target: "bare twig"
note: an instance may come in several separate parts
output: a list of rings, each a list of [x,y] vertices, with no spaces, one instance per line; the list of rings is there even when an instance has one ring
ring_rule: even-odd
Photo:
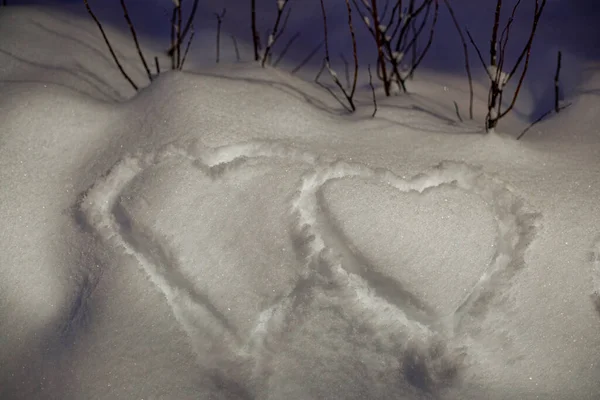
[[[298,66],[294,68],[291,72],[291,74],[295,74],[296,73],[310,61],[317,53],[321,48],[323,46],[323,42],[321,42],[311,50],[311,52],[300,62]]]
[[[291,8],[288,8],[287,12],[283,21],[280,28],[278,29],[278,33],[275,35],[274,33],[274,40],[276,41],[278,40],[280,36],[282,36],[287,26],[291,13]],[[286,7],[287,5],[291,0],[278,0],[278,8],[279,6],[283,7]]]
[[[149,79],[151,81],[153,80],[152,75],[149,68],[142,51],[138,40],[136,32],[131,19],[128,13],[127,6],[126,8],[125,0],[120,0],[121,6],[124,13],[124,18],[126,19],[139,56]]]
[[[502,4],[502,0],[497,0],[494,22],[490,44],[490,65],[486,64],[468,29],[467,33],[490,80],[490,86],[488,94],[488,110],[485,121],[486,132],[492,131],[497,125],[499,120],[505,116],[513,109],[521,89],[528,68],[533,40],[541,16],[547,0],[535,0],[535,7],[531,30],[527,41],[509,73],[504,72],[504,65],[506,61],[506,53],[507,45],[510,34],[510,29],[521,0],[517,1],[505,26],[498,39],[499,22]],[[502,110],[504,89],[509,82],[515,75],[522,63],[524,63],[511,100],[506,108]]]
[[[552,112],[552,110],[548,110],[533,122],[525,129],[522,131],[516,139],[516,140],[520,140],[532,127],[541,121],[546,117]]]
[[[110,43],[100,22],[95,15],[89,5],[88,0],[84,0],[85,5],[88,12],[93,19],[97,25],[110,52],[112,57],[121,73],[130,84],[134,90],[138,91],[138,87],[124,70],[116,54],[113,49],[112,45]]]
[[[438,0],[434,0],[434,16],[430,31],[429,39],[424,49],[416,60],[414,60],[410,68],[408,76],[412,76],[414,71],[415,71],[422,61],[427,53],[433,41],[434,34],[437,21],[439,8],[439,4]],[[418,35],[414,37],[418,37],[420,33],[420,29],[416,35]]]
[[[325,55],[325,60],[328,64],[329,62],[329,51],[328,38],[327,19],[326,12],[323,0],[320,0],[320,2],[322,13],[323,23],[324,33]]]
[[[469,117],[472,121],[473,117],[473,105],[474,93],[473,88],[472,77],[469,60],[468,52],[468,48],[462,29],[459,24],[449,0],[444,0],[445,3],[450,14],[454,24],[460,37],[463,48],[464,57],[465,61],[465,67],[468,79],[469,87]]]
[[[351,35],[352,43],[353,47],[354,69],[354,74],[352,86],[350,92],[350,96],[353,97],[356,89],[358,78],[358,59],[357,42],[352,21],[352,10],[350,5],[349,0],[346,0],[347,11],[348,15],[348,24]]]
[[[327,20],[325,8],[323,0],[320,0],[323,20],[324,33],[325,53],[324,63],[315,80],[318,84],[325,88],[347,109],[352,112],[356,110],[356,108],[353,97],[356,89],[358,69],[357,46],[352,21],[352,11],[349,0],[346,0],[348,19],[348,23],[351,34],[355,64],[354,81],[350,90],[346,90],[334,71],[331,66],[330,61],[330,56],[328,42],[328,37]],[[321,84],[318,80],[324,68],[326,67],[330,75],[336,86],[340,89],[349,105],[349,108],[335,96],[332,90]]]
[[[256,19],[256,0],[251,0],[251,25],[254,50],[255,61],[259,61],[260,57],[259,56],[259,35],[257,30]]]
[[[555,95],[554,108],[547,111],[539,117],[533,122],[524,130],[521,133],[516,139],[519,140],[535,125],[551,114],[553,110],[557,113],[571,105],[571,102],[563,106],[560,106],[559,97],[559,80],[560,74],[562,53],[559,50],[557,61],[557,67],[554,79],[554,87]]]
[[[470,41],[476,50],[476,52],[481,63],[486,73],[490,79],[493,79],[486,64],[484,60],[481,52],[474,40],[468,29],[467,28],[466,32],[470,40]]]
[[[220,63],[220,39],[221,27],[222,21],[226,13],[225,7],[221,13],[222,14],[214,13],[214,14],[217,20],[217,24],[216,45],[216,63]]]
[[[341,58],[344,65],[344,73],[346,84],[346,88],[350,88],[351,83],[350,82],[350,77],[349,64],[343,53],[340,53],[340,58]]]
[[[190,37],[189,37],[183,57],[181,63],[179,67],[179,70],[182,70],[188,53],[193,39],[195,34],[194,27],[193,29],[193,25],[192,25]]]
[[[294,42],[300,37],[300,32],[298,32],[292,36],[288,41],[282,50],[278,57],[273,64],[273,66],[277,66],[278,65],[289,50]]]
[[[524,59],[524,65],[514,94],[511,103],[503,112],[499,113],[493,124],[490,128],[494,128],[498,120],[510,112],[515,104],[527,71],[531,53],[532,44],[539,20],[546,4],[546,0],[542,0],[541,7],[539,1],[540,0],[536,0],[534,16],[532,24],[532,27],[529,38],[514,66],[506,78],[505,82],[508,82],[516,72],[517,69]],[[502,56],[504,59],[504,54]]]
[[[371,0],[371,17],[373,18],[373,22],[375,34],[375,39],[377,47],[378,57],[378,69],[383,77],[387,77],[386,66],[383,50],[383,42],[381,25],[379,19],[379,15],[377,9],[377,0]],[[385,93],[389,96],[390,92],[390,82],[387,78],[383,80]]]
[[[516,140],[520,140],[531,128],[551,114],[553,110],[552,109],[547,111],[539,117],[533,122],[525,129],[524,129],[516,139]],[[569,103],[559,108],[559,111],[567,108],[573,104]]]
[[[497,66],[497,37],[501,12],[502,4],[502,0],[497,0],[496,10],[495,11],[494,22],[492,30],[492,37],[490,43],[490,65]]]
[[[156,73],[157,76],[160,75],[160,67],[158,57],[155,56],[154,59],[155,63]]]
[[[199,1],[200,0],[194,0],[191,11],[185,26],[183,29],[182,36],[181,34],[182,39],[186,37],[188,32],[194,21],[195,16],[197,9]],[[168,55],[171,56],[175,53],[176,49],[177,43],[173,42],[167,52]]]
[[[339,102],[341,106],[350,112],[354,111],[346,105],[335,93],[331,88],[323,84],[319,81],[319,79],[322,73],[326,67],[326,60],[324,59],[321,67],[314,80],[317,84],[329,92],[335,100]]]
[[[234,48],[236,55],[236,60],[239,62],[241,59],[239,50],[236,38],[234,35],[231,35],[232,43],[233,41]]]
[[[462,123],[463,121],[462,116],[461,118],[459,107],[456,101],[453,101],[455,107],[455,111],[460,122]]]
[[[560,88],[559,87],[559,81],[561,65],[562,55],[561,51],[558,51],[557,61],[557,65],[554,82],[555,100],[555,111],[557,114],[560,110],[559,101]]]
[[[176,56],[176,60],[177,68],[181,70],[181,54],[182,32],[182,8],[181,4],[183,0],[176,0],[177,20],[177,24],[176,35],[177,39]]]
[[[368,64],[367,68],[369,77],[369,83],[372,93],[373,104],[374,106],[374,110],[372,114],[372,118],[374,118],[376,114],[378,109],[375,90],[372,80],[372,75],[370,67]]]
[[[374,40],[378,51],[377,67],[377,76],[383,83],[384,91],[388,97],[392,92],[392,83],[396,83],[399,89],[406,92],[405,81],[412,77],[431,46],[434,31],[437,21],[439,5],[439,0],[424,0],[418,5],[415,0],[411,0],[405,9],[401,0],[394,0],[395,4],[388,15],[389,5],[386,0],[383,15],[378,13],[377,0],[351,0],[364,23]],[[428,24],[432,9],[433,11],[433,21],[430,28],[429,40],[423,50],[418,49],[418,39]],[[401,66],[408,52],[412,52],[412,61],[406,71]]]
[[[277,14],[273,28],[268,36],[267,43],[262,59],[261,65],[264,67],[268,59],[269,59],[272,48],[277,40],[280,36],[279,28],[281,23],[281,18],[284,12],[284,11],[290,0],[277,0]],[[287,20],[289,17],[289,11],[285,19],[282,28],[282,32],[285,27]]]
[[[175,50],[177,46],[176,25],[177,9],[178,8],[174,7],[172,12],[171,23],[171,31],[170,29],[171,37],[171,48],[174,50],[169,52],[171,54],[169,54],[171,58],[171,70],[175,70],[177,66],[176,63],[176,59]]]
[[[484,62],[483,64],[490,79],[490,88],[488,94],[488,112],[486,116],[485,127],[488,132],[495,128],[499,120],[509,113],[515,105],[528,68],[533,40],[538,23],[546,3],[546,0],[535,0],[535,7],[531,31],[528,39],[509,73],[504,72],[504,66],[506,59],[506,53],[507,45],[510,34],[510,29],[521,0],[518,0],[514,6],[510,17],[503,30],[498,41],[499,20],[502,4],[502,0],[497,0],[497,4],[492,33],[492,38],[490,42],[490,63],[487,67]],[[511,100],[508,106],[502,111],[504,88],[515,74],[523,61],[524,63],[520,76]],[[475,44],[470,35],[469,35],[472,43]],[[479,50],[475,46],[479,54]]]

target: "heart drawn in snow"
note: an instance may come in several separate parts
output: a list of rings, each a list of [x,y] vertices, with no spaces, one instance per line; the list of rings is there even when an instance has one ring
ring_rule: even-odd
[[[444,357],[436,343],[473,332],[483,322],[494,299],[502,296],[524,264],[524,254],[534,234],[536,215],[526,211],[520,199],[503,183],[464,163],[445,162],[407,181],[389,171],[341,161],[325,164],[317,156],[275,142],[253,142],[230,145],[197,155],[171,146],[163,151],[126,158],[90,189],[80,207],[88,220],[105,241],[137,259],[152,281],[164,294],[198,355],[214,353],[214,342],[223,342],[228,351],[260,359],[263,339],[273,330],[285,330],[283,324],[307,291],[317,295],[322,307],[334,307],[349,319],[369,326],[376,332],[390,333],[380,351],[402,357],[409,370],[424,370],[432,383],[449,371],[434,360]],[[415,337],[423,343],[412,349],[405,347]],[[423,382],[412,382],[408,371],[404,377],[416,387]],[[298,256],[305,262],[298,266]]]
[[[390,185],[358,179],[347,178],[330,181],[323,186],[321,203],[330,227],[362,261],[365,269],[364,273],[374,277],[402,282],[404,289],[418,297],[437,316],[447,315],[454,311],[487,268],[494,256],[497,228],[489,206],[476,194],[462,189],[452,184],[445,184],[427,189],[420,193],[416,191],[402,192]]]
[[[463,333],[484,321],[491,302],[512,285],[512,278],[524,265],[524,252],[534,236],[537,215],[526,211],[521,200],[501,182],[483,173],[480,169],[461,163],[445,162],[409,180],[402,179],[388,170],[370,168],[363,165],[340,161],[327,165],[321,165],[304,177],[302,188],[294,203],[299,222],[297,230],[305,239],[309,262],[315,270],[343,271],[359,278],[364,289],[396,306],[401,315],[406,332],[422,332],[423,325],[433,325],[446,336]],[[420,210],[428,215],[421,221],[415,216]],[[448,222],[440,223],[442,216],[449,216]],[[463,250],[454,255],[457,248]],[[364,181],[359,184],[350,180]],[[437,228],[433,233],[429,228]]]
[[[261,314],[292,289],[302,268],[289,244],[289,215],[285,199],[293,190],[298,174],[290,165],[313,161],[308,154],[286,150],[285,157],[277,156],[282,150],[277,144],[257,145],[249,143],[216,150],[195,158],[185,150],[170,146],[159,152],[126,157],[90,190],[81,206],[90,224],[112,245],[135,257],[158,289],[164,294],[176,317],[188,335],[197,354],[204,356],[215,342],[224,342],[226,348],[237,350],[250,344],[254,330],[261,331]]]

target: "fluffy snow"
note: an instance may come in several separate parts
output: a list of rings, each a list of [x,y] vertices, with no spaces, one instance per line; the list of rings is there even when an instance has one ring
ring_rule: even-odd
[[[284,71],[246,62],[201,68],[191,61],[184,72],[163,72],[149,85],[127,31],[105,27],[132,77],[145,88],[135,94],[115,67],[92,20],[48,8],[0,7],[0,230],[0,399],[392,399],[569,399],[597,399],[600,394],[600,144],[596,74],[587,74],[571,107],[533,127],[520,142],[513,138],[524,122],[513,116],[498,126],[511,134],[484,134],[479,124],[485,114],[485,87],[476,85],[476,121],[458,122],[452,101],[465,96],[465,79],[425,70],[410,84],[412,94],[380,99],[377,116],[373,119],[369,86],[357,93],[358,112],[350,116],[323,88]],[[165,49],[147,45],[148,55]]]

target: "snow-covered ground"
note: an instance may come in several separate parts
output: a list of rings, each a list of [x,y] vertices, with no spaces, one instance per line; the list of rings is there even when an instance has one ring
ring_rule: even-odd
[[[484,86],[476,85],[476,121],[458,122],[452,101],[466,105],[465,77],[433,70],[420,70],[409,95],[386,99],[380,94],[378,115],[373,119],[369,87],[358,92],[359,112],[350,116],[325,90],[282,69],[264,68],[247,61],[208,67],[193,58],[184,72],[165,72],[136,94],[116,69],[92,20],[50,8],[8,7],[0,9],[0,399],[572,399],[598,399],[600,392],[600,130],[597,65],[585,63],[569,108],[533,127],[519,142],[513,137],[526,124],[517,114],[501,122],[499,133],[485,134],[481,131],[486,93]],[[127,32],[105,27],[133,78],[143,84],[145,76]],[[150,55],[165,49],[162,43],[146,47]]]

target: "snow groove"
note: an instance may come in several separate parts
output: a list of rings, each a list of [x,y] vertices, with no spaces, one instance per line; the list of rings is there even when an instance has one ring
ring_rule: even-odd
[[[134,256],[155,285],[163,293],[175,316],[189,337],[195,352],[200,355],[207,342],[222,345],[234,355],[257,361],[264,357],[264,340],[275,330],[281,329],[288,313],[292,311],[303,290],[318,290],[322,300],[337,305],[348,318],[362,320],[384,337],[382,351],[405,354],[405,363],[413,359],[428,360],[420,367],[434,387],[444,377],[452,376],[464,358],[464,342],[457,339],[466,337],[486,315],[494,300],[501,296],[510,286],[515,275],[525,265],[524,254],[534,235],[537,215],[526,211],[522,201],[503,183],[483,173],[480,169],[461,163],[447,161],[409,180],[402,179],[390,171],[342,161],[327,162],[317,155],[277,142],[253,141],[194,152],[171,145],[157,152],[135,155],[124,159],[90,189],[80,206],[89,223],[109,245],[121,249],[125,255]],[[209,300],[195,289],[180,270],[176,259],[149,228],[125,230],[131,222],[119,203],[120,195],[130,182],[147,167],[158,164],[170,158],[184,158],[190,160],[214,181],[226,174],[242,171],[247,160],[279,158],[299,162],[310,168],[301,178],[295,195],[290,203],[290,211],[295,218],[296,249],[306,262],[305,276],[276,304],[271,305],[256,317],[256,325],[249,338],[240,337],[236,329]],[[380,281],[363,261],[325,221],[321,204],[321,191],[326,182],[337,179],[358,179],[386,184],[402,192],[433,190],[444,185],[452,185],[481,197],[490,207],[497,223],[496,253],[476,284],[470,289],[454,312],[446,316],[436,316],[414,295],[404,290],[401,282],[390,281],[388,290],[381,290]],[[600,244],[596,243],[594,255],[594,292],[596,303],[600,307]],[[211,319],[218,327],[207,334],[205,321]],[[445,358],[456,362],[439,362]]]

